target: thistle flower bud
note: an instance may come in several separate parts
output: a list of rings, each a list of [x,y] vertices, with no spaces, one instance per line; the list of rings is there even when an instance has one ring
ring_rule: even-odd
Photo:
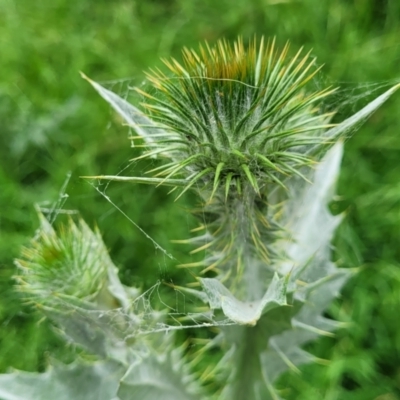
[[[149,117],[122,98],[84,76],[138,134],[147,149],[138,159],[161,157],[170,160],[148,171],[153,177],[96,176],[91,178],[172,186],[182,188],[178,198],[189,189],[194,189],[203,201],[198,215],[202,223],[197,231],[203,231],[199,236],[187,241],[199,246],[193,252],[206,251],[204,259],[181,267],[203,267],[200,276],[212,270],[228,288],[248,301],[260,298],[273,277],[279,263],[291,263],[290,257],[275,244],[281,240],[293,241],[293,236],[282,218],[288,205],[299,196],[299,190],[315,184],[315,169],[307,168],[313,163],[319,164],[330,147],[357,128],[399,88],[400,84],[394,86],[368,104],[355,114],[336,125],[329,123],[333,113],[324,112],[325,98],[335,89],[314,90],[309,84],[318,72],[310,53],[302,55],[302,48],[290,59],[288,44],[280,52],[276,50],[274,40],[267,42],[254,40],[246,47],[241,39],[232,44],[221,39],[215,46],[203,45],[198,52],[184,48],[182,64],[175,60],[164,60],[168,71],[153,70],[147,76],[154,89],[147,92],[137,89],[146,99],[144,106]]]
[[[89,301],[97,300],[108,282],[108,272],[111,266],[115,268],[110,260],[105,246],[98,231],[92,232],[82,219],[77,225],[71,219],[66,226],[62,226],[58,234],[41,213],[39,214],[40,222],[40,227],[37,234],[27,247],[23,249],[20,259],[15,261],[21,272],[16,278],[18,282],[18,289],[25,294],[27,298],[35,302],[50,305],[57,301],[57,297],[61,295],[71,296],[78,299]]]
[[[332,92],[329,88],[321,91],[307,91],[305,87],[319,70],[312,67],[315,61],[309,54],[301,55],[302,49],[288,62],[287,58],[288,44],[279,54],[273,41],[265,45],[263,39],[257,44],[255,40],[246,48],[240,38],[233,45],[221,40],[213,48],[207,44],[198,51],[183,49],[183,62],[163,60],[169,71],[168,75],[158,70],[152,71],[147,77],[158,92],[152,95],[139,90],[149,101],[144,104],[153,119],[166,133],[151,144],[150,148],[141,158],[163,153],[172,158],[172,162],[154,170],[155,176],[164,178],[165,182],[180,175],[189,180],[183,192],[197,183],[202,186],[212,183],[212,195],[222,186],[225,198],[233,188],[240,195],[244,186],[249,186],[258,194],[270,181],[284,186],[281,179],[293,175],[301,175],[299,168],[312,163],[311,150],[327,142],[322,133],[330,126],[329,121],[331,114],[322,112],[317,103]]]

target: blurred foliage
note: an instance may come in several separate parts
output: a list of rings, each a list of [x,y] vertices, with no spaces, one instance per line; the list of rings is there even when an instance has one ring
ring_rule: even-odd
[[[73,349],[65,349],[49,325],[23,304],[12,289],[13,261],[22,245],[33,235],[37,222],[33,205],[56,201],[69,171],[73,174],[66,191],[69,197],[63,208],[79,211],[89,224],[98,224],[124,282],[149,287],[158,279],[184,281],[186,272],[173,267],[189,257],[184,246],[170,243],[170,239],[185,238],[197,223],[184,211],[191,198],[175,203],[165,190],[126,184],[111,184],[106,193],[136,223],[178,260],[169,260],[131,223],[79,176],[97,174],[114,174],[127,167],[123,174],[133,174],[133,169],[145,169],[144,165],[129,166],[129,160],[137,154],[127,139],[128,131],[77,72],[82,71],[99,82],[111,79],[113,90],[124,90],[120,78],[130,78],[129,84],[140,85],[148,68],[161,65],[160,57],[179,56],[181,46],[191,47],[204,40],[213,42],[222,37],[233,39],[240,35],[247,39],[255,35],[276,36],[279,45],[291,40],[293,50],[301,46],[312,49],[320,64],[325,64],[320,85],[338,84],[342,89],[334,99],[333,107],[338,109],[338,118],[343,118],[362,106],[372,96],[399,79],[400,47],[400,2],[396,0],[244,0],[231,1],[193,0],[117,0],[113,1],[65,0],[0,0],[0,40],[1,54],[0,103],[0,326],[0,370],[5,371],[9,366],[27,370],[44,369],[47,355],[69,361]],[[363,400],[400,400],[400,325],[397,312],[400,308],[400,133],[400,97],[398,93],[368,121],[347,144],[337,201],[331,206],[335,213],[344,212],[345,218],[336,239],[337,257],[343,267],[360,267],[360,272],[346,287],[341,297],[329,310],[328,315],[351,324],[332,339],[323,338],[308,348],[319,357],[330,360],[328,365],[306,366],[301,375],[285,375],[279,383],[288,399]]]

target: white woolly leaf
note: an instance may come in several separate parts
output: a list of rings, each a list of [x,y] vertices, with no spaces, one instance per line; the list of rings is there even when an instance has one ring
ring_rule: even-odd
[[[291,233],[289,240],[278,242],[278,246],[282,246],[285,254],[287,254],[290,261],[279,264],[279,271],[284,274],[292,270],[293,266],[300,268],[311,261],[310,259],[315,258],[317,253],[325,254],[330,245],[334,231],[340,222],[341,216],[332,216],[328,208],[328,204],[332,197],[334,190],[340,167],[340,163],[343,152],[343,143],[339,142],[333,146],[318,165],[315,172],[312,180],[312,184],[303,184],[299,194],[295,189],[291,193],[291,197],[285,207],[284,214],[284,223],[286,230]],[[323,274],[325,269],[320,268]]]
[[[147,357],[139,360],[132,364],[129,369],[121,380],[118,392],[118,399],[123,400],[196,400],[201,398],[196,393],[198,389],[189,373],[183,365],[177,350],[162,356],[151,354]]]
[[[239,300],[219,281],[213,278],[205,278],[200,280],[204,290],[208,297],[209,304],[212,309],[221,309],[226,317],[239,324],[254,326],[260,318],[262,314],[273,308],[279,306],[286,305],[286,294],[287,278],[280,278],[276,273],[273,279],[262,299],[251,302],[243,302]]]
[[[89,303],[85,303],[72,297],[60,296],[59,305],[53,308],[45,307],[41,306],[41,311],[60,327],[58,332],[68,340],[82,346],[87,350],[103,358],[111,358],[125,362],[129,356],[129,349],[124,341],[124,337],[133,331],[139,324],[139,318],[132,313],[122,309],[106,310],[100,310],[94,305]]]
[[[363,122],[374,112],[400,88],[400,84],[397,84],[375,99],[359,111],[339,124],[339,125],[327,131],[324,136],[332,140],[336,140],[341,137],[347,132],[355,128],[359,124]]]
[[[140,136],[148,143],[153,143],[154,139],[151,135],[157,134],[159,140],[159,134],[165,133],[150,119],[146,116],[138,109],[113,92],[105,88],[82,73],[81,72],[82,77],[88,81],[94,88],[126,122],[129,126],[133,127]]]
[[[120,364],[110,361],[105,362],[97,362],[93,364],[85,364],[76,362],[69,365],[56,365],[52,367],[47,371],[43,373],[34,373],[18,371],[13,373],[0,375],[0,400],[99,400],[112,400],[116,398],[119,380],[123,374],[124,369]]]
[[[281,347],[274,345],[271,339],[269,349],[261,354],[260,353],[261,368],[265,381],[274,382],[284,371],[291,370],[298,373],[300,370],[296,367],[315,361],[316,357],[296,346],[290,347],[290,343],[286,343]]]

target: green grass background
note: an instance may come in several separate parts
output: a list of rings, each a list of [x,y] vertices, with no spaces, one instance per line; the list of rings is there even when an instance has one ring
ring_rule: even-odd
[[[148,68],[161,65],[160,57],[179,56],[182,45],[192,47],[205,40],[213,42],[222,37],[232,40],[241,34],[246,40],[256,35],[275,36],[281,45],[290,39],[293,51],[301,46],[310,49],[324,67],[320,83],[338,85],[344,89],[333,100],[341,118],[347,117],[400,78],[400,0],[235,0],[141,0],[96,0],[0,0],[0,364],[0,372],[12,367],[27,370],[43,370],[50,356],[67,361],[72,357],[46,321],[25,305],[12,289],[13,260],[38,226],[33,204],[57,200],[68,171],[72,174],[67,190],[69,197],[63,208],[78,210],[90,225],[98,223],[124,282],[149,288],[158,279],[178,281],[186,279],[162,253],[79,176],[118,173],[136,153],[127,140],[127,130],[104,102],[77,73],[81,70],[97,81],[115,81],[108,86],[124,94],[126,83],[116,82],[122,78],[130,78],[129,84],[140,85]],[[301,375],[285,375],[279,383],[289,399],[366,400],[400,400],[400,97],[399,92],[387,103],[347,142],[338,191],[340,196],[333,205],[335,212],[345,211],[346,216],[336,238],[337,258],[343,267],[361,267],[360,273],[349,282],[329,311],[330,315],[343,321],[352,321],[351,328],[339,331],[335,338],[322,339],[308,346],[311,352],[330,361],[328,366],[314,365],[303,368]],[[185,238],[196,223],[186,213],[185,199],[176,204],[165,190],[125,184],[112,184],[108,189],[111,198],[141,227],[179,260],[187,260],[186,248],[170,243],[170,239]],[[127,169],[126,174],[140,173],[145,166],[135,165]]]

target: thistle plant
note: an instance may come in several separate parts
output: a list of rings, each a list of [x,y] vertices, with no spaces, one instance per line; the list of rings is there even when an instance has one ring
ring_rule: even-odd
[[[394,86],[351,117],[338,124],[332,123],[334,112],[328,104],[334,88],[316,89],[313,81],[319,70],[310,54],[301,49],[292,55],[288,44],[279,52],[274,41],[254,40],[246,46],[240,38],[233,44],[221,40],[214,46],[205,44],[197,51],[184,49],[181,63],[173,59],[164,61],[166,71],[152,70],[147,76],[151,90],[135,89],[144,99],[140,110],[112,92],[87,78],[94,87],[137,133],[131,139],[146,150],[135,160],[152,158],[160,161],[142,177],[100,176],[91,178],[170,186],[178,201],[188,189],[196,193],[200,206],[193,212],[199,217],[200,225],[195,236],[183,241],[193,245],[192,253],[207,252],[201,261],[180,266],[190,268],[194,278],[192,286],[177,288],[203,304],[207,311],[180,315],[180,323],[162,310],[156,311],[149,305],[150,295],[122,285],[98,233],[93,233],[82,221],[77,225],[72,222],[57,235],[42,215],[39,232],[18,262],[18,289],[56,323],[67,340],[72,341],[98,357],[97,362],[80,360],[69,366],[57,365],[44,374],[11,373],[0,377],[0,399],[157,399],[280,399],[282,395],[274,387],[275,379],[288,370],[299,372],[299,366],[312,361],[324,363],[302,349],[303,345],[321,335],[330,335],[340,324],[322,315],[353,271],[338,268],[331,260],[331,239],[342,217],[331,215],[328,206],[333,196],[345,139],[400,86]],[[196,328],[217,327],[219,332],[194,355],[188,356],[184,344],[176,348],[171,332],[188,327]],[[220,361],[200,371],[196,366],[211,348],[219,348]],[[61,385],[64,380],[74,382],[73,387]],[[35,388],[34,394],[29,394],[28,385]]]

